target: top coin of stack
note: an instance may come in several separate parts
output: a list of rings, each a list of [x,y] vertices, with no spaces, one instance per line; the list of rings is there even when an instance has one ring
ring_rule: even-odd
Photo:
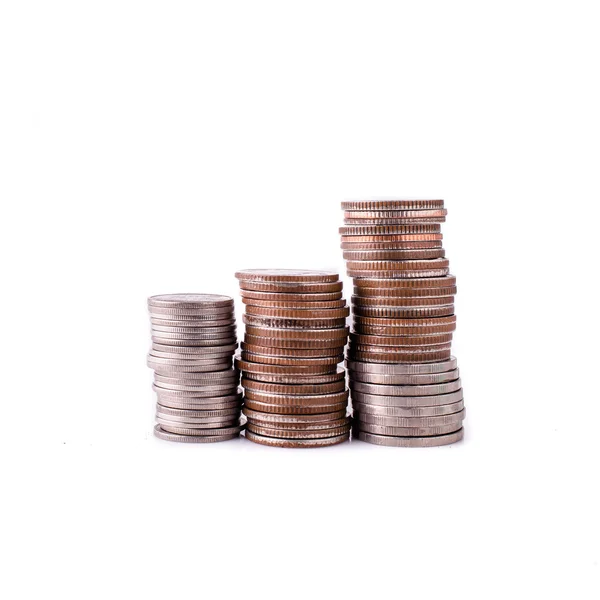
[[[449,264],[442,246],[441,224],[447,216],[443,200],[389,200],[389,201],[342,202],[345,224],[340,230],[344,258],[347,262],[347,274],[354,278],[354,293],[352,297],[353,328],[348,352],[350,381],[358,437],[370,442],[391,445],[435,445],[454,442],[462,436],[462,391],[455,359],[451,359],[451,339],[457,323],[454,314],[455,277],[449,274]],[[445,404],[452,404],[442,412],[430,408]],[[441,385],[417,385],[422,382],[437,383]],[[441,428],[432,425],[443,422]]]
[[[242,372],[242,384],[245,390],[244,413],[248,420],[246,436],[249,440],[265,445],[285,447],[313,447],[337,444],[349,438],[350,423],[346,414],[348,394],[345,384],[345,371],[337,366],[342,360],[348,332],[345,320],[350,312],[342,295],[342,284],[337,273],[328,271],[272,270],[257,269],[236,272],[245,308],[245,336],[240,357],[236,361],[236,365]]]
[[[154,389],[158,395],[155,435],[162,439],[185,442],[213,442],[231,439],[238,436],[241,429],[240,423],[241,395],[239,391],[239,372],[232,367],[232,358],[237,346],[233,299],[226,296],[207,294],[175,294],[149,297],[148,304],[151,319],[152,347],[148,356],[148,364],[155,372]]]

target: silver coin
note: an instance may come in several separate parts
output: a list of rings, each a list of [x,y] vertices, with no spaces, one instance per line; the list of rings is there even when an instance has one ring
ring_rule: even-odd
[[[351,371],[349,373],[351,379],[358,382],[388,385],[421,385],[436,384],[454,381],[459,378],[459,369],[442,373],[424,374],[398,375],[392,375],[372,373],[357,372]]]
[[[162,337],[152,336],[152,340],[153,344],[157,344],[178,347],[210,347],[236,344],[237,340],[236,337],[223,338],[210,340],[203,340],[195,339],[191,340],[171,339]]]
[[[356,432],[353,436],[364,442],[383,446],[406,447],[432,447],[452,444],[458,442],[463,439],[464,433],[464,429],[449,434],[425,437],[395,437],[379,435],[362,431]]]
[[[203,347],[198,347],[194,346],[190,347],[180,346],[165,345],[157,343],[152,344],[150,355],[160,358],[165,358],[203,360],[214,357],[234,354],[237,348],[237,343],[233,343],[222,345],[214,345]]]
[[[169,326],[152,324],[151,331],[160,335],[160,333],[166,333],[172,335],[182,335],[192,337],[215,336],[219,336],[223,334],[232,335],[236,330],[236,325],[231,325],[220,327],[191,327]]]
[[[161,330],[160,331],[153,328],[151,330],[152,336],[160,337],[165,339],[174,340],[180,340],[185,341],[189,340],[193,341],[198,340],[220,340],[224,338],[228,338],[235,337],[236,333],[236,328],[227,328],[223,331],[218,331],[203,333],[183,333],[179,332],[177,333]]]
[[[319,414],[291,414],[293,415],[270,413],[265,413],[245,407],[242,412],[248,419],[256,422],[260,422],[280,424],[292,424],[315,425],[343,421],[348,418],[345,409],[336,411],[331,413]]]
[[[179,323],[185,327],[187,322],[200,322],[201,327],[203,322],[210,323],[217,321],[235,321],[235,313],[233,310],[225,312],[221,311],[217,312],[209,312],[194,310],[177,311],[165,310],[155,310],[149,311],[150,319]]]
[[[240,412],[239,405],[224,409],[209,410],[187,409],[180,409],[168,407],[158,404],[157,405],[157,414],[166,419],[173,418],[177,419],[194,418],[198,418],[205,419],[213,417],[230,417],[235,414],[239,417]]]
[[[238,380],[240,374],[237,369],[228,369],[221,371],[202,372],[196,373],[182,373],[181,376],[173,377],[155,374],[155,381],[170,384],[175,384],[179,385],[179,381],[183,385],[220,385],[227,384],[233,380]]]
[[[352,403],[354,410],[364,415],[367,414],[378,416],[401,417],[428,417],[452,414],[459,412],[464,408],[464,401],[459,401],[451,404],[435,406],[407,407],[393,406],[383,406],[375,405],[359,402],[353,398]]]
[[[268,437],[256,434],[247,430],[245,434],[246,439],[263,445],[288,448],[301,448],[322,447],[334,445],[345,442],[349,439],[349,433],[333,437],[312,439],[307,440],[299,439],[285,439]]]
[[[155,317],[151,317],[150,321],[153,326],[161,326],[185,328],[206,328],[230,326],[236,325],[236,320],[232,318],[213,320],[207,320],[205,319],[201,320],[189,318],[175,320]]]
[[[243,430],[245,426],[233,424],[222,427],[217,427],[208,429],[198,429],[180,426],[161,425],[161,428],[169,433],[187,436],[209,437],[217,435],[238,435]]]
[[[184,419],[179,417],[167,416],[157,413],[156,416],[156,422],[158,423],[164,428],[165,425],[169,427],[182,427],[184,426],[191,429],[200,429],[214,427],[226,427],[237,423],[239,419],[239,412],[236,414],[223,417],[216,417],[198,418],[188,417]]]
[[[346,361],[347,368],[355,372],[376,373],[394,375],[427,374],[444,372],[453,370],[457,368],[457,359],[451,356],[450,360],[439,362],[416,364],[397,364],[364,362],[349,360]]]
[[[353,402],[356,401],[376,406],[385,406],[409,408],[427,406],[437,406],[451,404],[464,400],[463,390],[461,389],[454,392],[446,394],[426,396],[392,396],[367,394],[353,391],[351,395]]]
[[[355,422],[356,430],[381,435],[408,437],[423,437],[437,435],[442,435],[452,433],[456,431],[462,427],[461,423],[455,423],[448,425],[433,427],[395,427],[383,426],[360,422],[360,423]]]
[[[195,436],[181,435],[165,431],[157,424],[154,429],[154,434],[157,438],[168,441],[172,441],[184,443],[213,443],[225,441],[237,438],[239,437],[239,433],[225,435],[221,434],[212,436]]]
[[[197,308],[202,309],[219,308],[223,307],[228,308],[233,307],[234,299],[228,296],[212,294],[204,294],[186,293],[184,294],[178,294],[156,295],[148,298],[148,306],[171,308]]]
[[[363,383],[354,381],[351,378],[349,384],[350,389],[362,393],[386,396],[422,396],[447,394],[461,389],[461,379],[455,381],[441,384],[425,385],[384,385]]]
[[[187,410],[215,410],[228,409],[242,406],[242,396],[231,395],[227,396],[214,398],[184,399],[180,400],[167,397],[159,397],[159,405],[168,408]]]
[[[154,369],[156,373],[164,376],[175,377],[189,373],[213,372],[229,370],[232,366],[231,360],[223,363],[212,363],[208,365],[195,365],[189,366],[175,365],[163,365],[157,364],[151,361],[147,363],[150,368]]]
[[[238,385],[238,380],[233,380],[231,381],[208,383],[204,384],[200,383],[191,385],[195,382],[190,382],[190,385],[177,384],[173,384],[160,381],[155,381],[155,386],[163,391],[170,391],[185,392],[203,394],[210,394],[215,395],[220,392],[231,393]]]
[[[454,425],[462,422],[465,417],[465,410],[453,414],[428,417],[402,417],[380,416],[362,413],[355,409],[354,416],[359,428],[363,428],[364,423],[368,424],[391,427],[414,428],[424,428]]]
[[[214,398],[222,396],[229,396],[237,393],[238,389],[237,385],[217,386],[204,386],[199,388],[187,389],[182,390],[162,387],[163,384],[159,385],[153,384],[152,387],[155,392],[159,395],[159,398],[165,397],[192,398]]]

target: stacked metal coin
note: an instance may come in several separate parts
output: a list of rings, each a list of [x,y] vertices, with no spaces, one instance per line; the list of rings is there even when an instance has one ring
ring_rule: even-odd
[[[447,216],[443,200],[397,200],[397,201],[342,202],[346,226],[340,228],[343,254],[347,262],[347,272],[354,280],[354,294],[352,298],[353,327],[348,352],[348,365],[354,416],[354,431],[358,438],[375,444],[401,446],[432,446],[452,443],[462,439],[464,412],[462,388],[455,359],[451,357],[451,343],[456,324],[454,312],[455,277],[449,274],[449,264],[442,246],[441,224]]]
[[[232,366],[233,356],[237,347],[234,307],[233,299],[227,296],[207,294],[176,294],[149,297],[148,303],[151,320],[152,347],[148,356],[148,366],[155,371],[153,388],[157,394],[157,405],[155,435],[161,439],[183,442],[220,442],[238,437],[243,427],[240,423],[240,414],[242,403],[242,394],[239,388],[239,371]]]
[[[236,272],[244,305],[245,335],[240,357],[236,358],[236,365],[242,373],[242,384],[245,394],[243,411],[247,419],[246,438],[260,444],[283,447],[317,447],[334,445],[349,440],[350,420],[347,414],[348,391],[345,382],[345,370],[337,367],[342,360],[348,334],[346,318],[350,312],[342,295],[342,284],[337,273],[323,271],[267,270],[257,269]]]

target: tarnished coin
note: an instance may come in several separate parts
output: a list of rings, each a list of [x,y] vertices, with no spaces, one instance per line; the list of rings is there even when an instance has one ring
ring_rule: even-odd
[[[339,228],[339,233],[343,236],[369,236],[409,234],[438,234],[441,230],[441,226],[437,224],[405,225],[359,225],[343,226]]]
[[[318,345],[312,348],[306,348],[290,346],[291,347],[276,347],[272,345],[263,345],[265,340],[270,341],[268,338],[264,338],[246,335],[245,340],[241,345],[242,350],[255,354],[259,354],[264,356],[283,357],[302,357],[307,358],[336,357],[342,354],[346,343],[346,339],[338,340],[332,345]]]
[[[359,440],[376,445],[402,447],[432,447],[452,444],[458,442],[463,439],[464,431],[465,430],[461,429],[457,431],[449,434],[435,436],[421,437],[397,437],[378,435],[360,431],[355,435]]]
[[[392,287],[399,288],[425,289],[432,288],[446,288],[456,286],[456,277],[452,275],[448,275],[443,277],[435,277],[420,279],[394,280],[386,278],[381,279],[375,278],[362,278],[354,281],[354,286],[360,288],[388,288]],[[363,293],[359,290],[358,294]]]
[[[313,320],[323,320],[344,319],[350,314],[350,310],[348,306],[336,309],[323,309],[317,310],[309,306],[299,309],[264,307],[258,307],[250,305],[246,307],[246,315],[252,315],[265,317],[273,319],[290,319]]]
[[[400,417],[427,417],[454,414],[463,410],[464,406],[464,401],[462,400],[451,404],[435,406],[406,407],[394,406],[386,406],[374,405],[360,402],[353,398],[352,405],[355,412],[379,416]]]
[[[344,211],[389,211],[422,210],[437,210],[444,209],[444,200],[437,199],[433,200],[419,199],[387,199],[384,200],[345,201],[340,204]]]
[[[243,350],[241,353],[241,358],[246,361],[268,365],[313,367],[324,366],[330,367],[341,363],[344,359],[343,354],[341,353],[333,356],[319,357],[316,358],[296,356],[292,357],[282,356],[273,356],[248,352]]]
[[[246,439],[259,444],[270,446],[286,448],[299,448],[324,447],[338,444],[349,440],[349,432],[339,436],[316,439],[293,440],[269,437],[260,435],[247,430],[245,434]]]
[[[257,422],[273,423],[279,425],[294,425],[301,424],[315,426],[323,424],[336,423],[343,424],[349,421],[345,409],[338,411],[329,413],[321,414],[293,415],[286,415],[271,413],[265,413],[244,407],[242,411],[245,416],[250,420]]]
[[[422,219],[426,218],[431,219],[445,219],[447,214],[447,210],[443,208],[435,209],[401,210],[348,210],[344,212],[344,219],[378,220],[385,219],[393,219],[402,222],[406,219],[412,219],[417,218]]]
[[[244,377],[250,380],[268,383],[286,384],[295,385],[320,384],[332,383],[338,381],[345,382],[345,372],[342,368],[336,371],[323,374],[315,374],[311,375],[305,374],[275,374],[255,373],[244,371]]]
[[[457,292],[456,286],[444,287],[420,288],[393,287],[387,288],[365,287],[361,285],[359,286],[355,285],[354,290],[354,294],[364,298],[415,298],[436,297],[445,296],[450,297],[454,296]],[[404,287],[405,282],[401,283]]]
[[[436,395],[422,396],[377,395],[379,394],[362,393],[355,389],[352,389],[352,400],[367,404],[379,406],[388,406],[408,408],[427,406],[437,406],[451,404],[464,400],[463,391],[464,390],[460,389],[454,392]]]
[[[239,437],[239,433],[228,434],[226,435],[221,434],[212,436],[196,436],[180,435],[168,432],[163,430],[160,425],[156,425],[154,429],[154,434],[157,438],[168,441],[172,441],[186,443],[212,443],[230,440]]]
[[[240,294],[244,301],[253,299],[266,301],[271,300],[290,302],[324,302],[342,300],[342,292],[314,293],[284,293],[274,292],[248,291],[241,288]]]
[[[371,353],[349,350],[348,357],[353,360],[378,363],[422,363],[442,361],[450,358],[451,352],[450,348],[445,350],[439,350],[428,352],[398,353]]]
[[[461,383],[460,379],[450,382],[440,384],[424,385],[387,385],[363,383],[350,379],[349,386],[352,391],[374,395],[393,396],[418,396],[439,395],[451,393],[461,389]]]
[[[319,343],[325,340],[345,340],[349,332],[349,328],[345,327],[330,329],[305,329],[262,327],[257,326],[247,325],[245,334],[263,338],[280,338],[292,340],[307,340]]]
[[[462,427],[462,422],[434,427],[394,427],[377,425],[361,422],[359,423],[355,422],[356,430],[381,435],[415,437],[421,437],[453,433]]]
[[[261,317],[245,314],[242,321],[247,325],[251,325],[257,327],[268,327],[284,329],[288,328],[293,329],[320,329],[325,330],[330,329],[341,328],[345,326],[346,322],[346,318],[330,319],[304,319],[298,318],[294,319]]]
[[[248,269],[242,270],[235,273],[236,278],[242,281],[281,282],[313,282],[317,283],[336,282],[339,278],[339,274],[333,271],[317,270],[270,269]]]
[[[236,358],[235,363],[236,368],[242,371],[247,375],[252,373],[289,376],[296,375],[317,375],[344,372],[343,370],[338,369],[336,363],[326,364],[316,364],[302,365],[294,362],[290,365],[277,365],[253,362]]]
[[[343,282],[337,280],[329,282],[309,282],[305,281],[297,282],[282,281],[274,282],[258,281],[240,280],[240,289],[243,296],[248,292],[271,293],[300,294],[312,294],[316,293],[321,294],[341,293],[343,286]]]
[[[287,428],[272,428],[264,427],[255,423],[249,422],[247,426],[247,431],[260,435],[272,438],[299,440],[307,440],[329,438],[339,435],[343,435],[350,432],[350,425],[344,425],[340,427],[324,429],[302,430]]]
[[[200,309],[219,308],[223,307],[227,308],[233,306],[234,302],[233,298],[224,295],[206,294],[170,294],[166,295],[159,295],[148,298],[148,305],[152,307],[177,308],[196,308]]]
[[[378,373],[382,374],[397,375],[423,374],[440,373],[455,370],[457,367],[457,359],[453,356],[450,360],[425,364],[411,365],[406,365],[400,364],[396,365],[382,364],[366,363],[348,360],[346,364],[349,369],[355,372]]]
[[[253,307],[260,307],[270,309],[284,309],[294,311],[301,311],[305,310],[314,311],[320,311],[332,309],[344,309],[346,306],[346,302],[344,299],[328,301],[300,301],[278,300],[265,300],[243,297],[242,302],[248,306],[247,310],[250,315],[248,308]]]
[[[440,306],[453,306],[454,296],[407,297],[396,297],[392,296],[378,297],[373,297],[354,295],[351,298],[353,308],[373,307],[382,308],[387,308],[392,307],[400,309],[415,309]]]
[[[412,307],[408,308],[402,307],[369,307],[355,306],[353,309],[353,315],[360,316],[382,318],[407,319],[415,319],[448,316],[454,315],[454,304],[447,305],[420,307]]]
[[[343,253],[344,258],[349,261],[371,262],[392,261],[422,261],[427,260],[440,259],[445,257],[445,250],[442,248],[434,248],[432,249],[416,249],[378,250],[345,250]],[[360,268],[354,264],[352,268]]]
[[[248,377],[242,376],[241,384],[246,391],[246,395],[250,391],[256,391],[271,394],[300,395],[315,395],[330,394],[338,392],[343,392],[345,389],[345,381],[343,380],[330,383],[320,384],[279,384],[263,382],[249,379]],[[358,390],[361,391],[370,391],[368,390]],[[431,393],[437,393],[432,391]]]
[[[339,412],[346,411],[347,405],[346,401],[329,404],[309,404],[301,403],[282,405],[284,404],[261,402],[249,399],[246,399],[244,406],[247,408],[264,413],[274,414],[297,415],[305,415],[328,414],[335,412]]]
[[[396,280],[417,279],[435,277],[442,277],[448,275],[450,269],[446,268],[440,269],[433,269],[417,271],[386,271],[364,270],[355,270],[347,269],[347,273],[349,277],[361,279],[364,278],[386,278]]]
[[[368,373],[351,371],[351,377],[354,381],[387,385],[425,385],[442,383],[454,381],[459,378],[459,368],[451,371],[441,373],[425,374],[394,374],[396,375],[373,373]]]
[[[355,408],[354,417],[358,427],[362,429],[364,424],[376,425],[384,427],[421,428],[441,427],[453,425],[457,428],[462,427],[462,422],[465,417],[465,409],[449,415],[444,415],[429,417],[398,417],[375,415],[363,413],[357,408]]]
[[[254,408],[248,405],[248,401],[253,401],[266,404],[271,404],[290,407],[315,406],[334,406],[340,404],[346,404],[348,399],[349,393],[347,388],[340,392],[329,393],[325,392],[321,393],[295,394],[286,393],[284,387],[284,392],[280,393],[250,389],[245,389],[245,404],[251,408]],[[332,412],[340,408],[333,408],[330,410],[323,410],[319,412]],[[262,412],[270,412],[266,410]],[[255,410],[262,410],[258,408]]]

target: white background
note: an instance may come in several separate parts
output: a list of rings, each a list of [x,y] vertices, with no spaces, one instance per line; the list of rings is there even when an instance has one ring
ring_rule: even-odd
[[[597,598],[600,591],[598,324],[599,111],[597,2],[284,2],[20,1],[0,4],[0,169],[2,285],[2,531],[3,598],[388,598]],[[337,229],[342,224],[341,201],[375,196],[444,198],[449,212],[444,241],[459,288],[455,345],[469,410],[464,443],[425,450],[379,448],[358,442],[316,451],[266,449],[243,440],[207,446],[172,445],[153,438],[154,401],[145,360],[150,341],[146,297],[157,293],[212,292],[237,296],[236,269],[265,267],[344,268]]]

